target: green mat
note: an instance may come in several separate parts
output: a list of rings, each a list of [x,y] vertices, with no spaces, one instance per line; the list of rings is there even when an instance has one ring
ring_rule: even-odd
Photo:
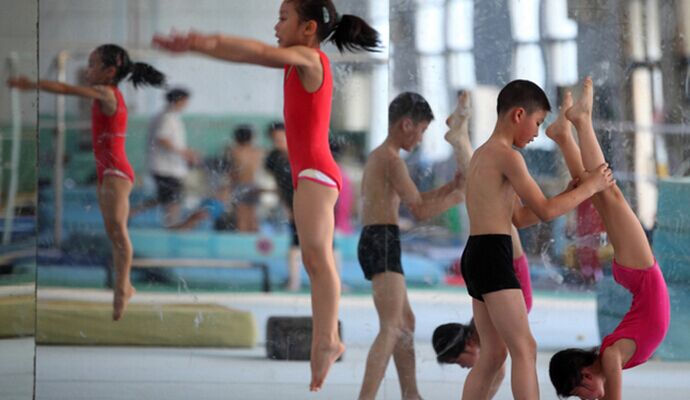
[[[12,296],[0,298],[0,338],[6,338],[26,336],[31,336],[34,334],[35,312],[35,297],[32,295],[22,295],[20,296]]]
[[[108,303],[51,300],[38,302],[38,317],[36,339],[37,344],[72,345],[107,345],[152,346],[207,347],[252,347],[256,344],[257,336],[256,321],[251,313],[212,304],[130,304],[122,320],[116,322],[112,321],[112,304]]]

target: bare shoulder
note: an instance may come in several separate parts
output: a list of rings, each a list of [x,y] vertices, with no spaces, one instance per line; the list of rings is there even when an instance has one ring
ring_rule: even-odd
[[[321,68],[321,62],[320,53],[315,49],[307,46],[297,45],[288,48],[301,58],[304,62],[301,68]]]
[[[635,341],[627,338],[623,338],[618,340],[610,346],[607,347],[601,357],[604,364],[608,363],[610,364],[623,365],[629,361],[635,353],[637,348]]]
[[[111,87],[104,85],[95,85],[91,88],[96,91],[101,95],[102,95],[104,99],[109,100],[111,99],[114,100],[116,99],[115,92]]]

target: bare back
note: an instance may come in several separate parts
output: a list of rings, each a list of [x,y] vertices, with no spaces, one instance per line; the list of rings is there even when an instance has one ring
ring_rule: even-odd
[[[471,159],[467,175],[466,204],[470,221],[470,235],[491,234],[510,234],[513,211],[516,195],[514,190],[509,181],[503,172],[505,156],[507,152],[515,152],[512,148],[495,141],[489,140],[477,149]]]
[[[401,199],[397,192],[393,183],[395,169],[404,168],[404,173],[409,176],[405,165],[398,153],[387,147],[381,146],[370,153],[363,172],[362,185],[362,225],[387,224],[398,224],[398,216]]]
[[[262,166],[263,152],[259,149],[251,145],[240,145],[238,146],[233,146],[230,150],[230,157],[232,161],[232,167],[230,172],[233,182],[238,183],[254,183],[257,170]]]

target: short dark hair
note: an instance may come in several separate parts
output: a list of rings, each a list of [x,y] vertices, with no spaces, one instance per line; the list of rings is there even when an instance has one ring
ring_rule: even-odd
[[[471,337],[473,333],[473,321],[469,325],[465,325],[458,323],[449,323],[438,326],[434,331],[432,337],[432,345],[437,355],[437,363],[453,363],[464,350],[467,343],[467,339]]]
[[[188,90],[181,88],[173,88],[166,93],[165,97],[168,103],[172,104],[184,99],[186,99],[190,97],[190,93]]]
[[[253,136],[253,129],[251,125],[244,124],[236,127],[234,131],[234,138],[236,142],[242,144],[247,143],[251,141]]]
[[[549,366],[549,376],[558,396],[561,397],[569,397],[575,388],[581,385],[582,381],[582,369],[593,364],[598,359],[598,348],[588,350],[571,348],[557,352],[552,356]]]
[[[400,94],[390,103],[388,113],[389,125],[394,125],[400,118],[407,117],[411,118],[414,123],[427,122],[434,120],[434,116],[430,106],[423,96],[417,93],[411,92],[404,92]]]
[[[551,107],[547,97],[543,90],[533,82],[525,80],[513,80],[506,85],[499,93],[497,101],[497,112],[499,115],[515,107],[523,107],[529,113],[541,110],[549,112]]]
[[[280,130],[285,130],[285,126],[283,122],[279,121],[275,121],[270,123],[268,127],[266,132],[268,136],[271,136],[275,131]]]

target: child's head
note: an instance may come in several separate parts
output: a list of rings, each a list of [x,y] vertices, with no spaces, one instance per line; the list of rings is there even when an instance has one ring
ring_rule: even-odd
[[[271,140],[273,144],[274,148],[281,150],[287,151],[287,143],[285,133],[285,128],[284,123],[279,121],[275,121],[270,124],[267,130],[268,135]]]
[[[280,48],[298,45],[317,45],[326,40],[333,42],[341,52],[345,49],[352,51],[358,50],[375,51],[380,46],[379,34],[362,19],[353,15],[338,15],[332,0],[284,0],[280,8],[279,22],[274,27]]]
[[[131,61],[127,52],[121,47],[114,44],[105,44],[98,47],[90,54],[87,72],[87,79],[91,85],[117,85],[126,77],[130,75],[129,80],[134,84],[135,88],[141,85],[150,85],[156,87],[164,86],[165,80],[165,75],[148,64],[137,62],[135,63]]]
[[[400,94],[390,103],[388,112],[389,124],[389,131],[401,135],[401,147],[407,151],[409,151],[417,145],[421,140],[423,134],[434,117],[433,113],[429,104],[421,95],[411,92],[405,92]]]
[[[173,88],[166,93],[165,97],[169,107],[179,110],[183,109],[186,105],[188,101],[191,93],[187,90],[182,88]]]
[[[241,144],[247,144],[251,142],[253,137],[253,128],[249,125],[241,125],[236,127],[234,131],[234,139],[236,143]]]
[[[579,396],[582,399],[596,399],[604,396],[604,383],[601,375],[598,370],[594,367],[598,357],[598,352],[594,349],[588,350],[571,348],[557,352],[550,360],[549,369],[549,373],[551,381],[559,397]]]
[[[464,368],[472,368],[476,362],[479,356],[479,343],[477,338],[475,325],[472,319],[468,325],[456,323],[450,323],[441,325],[436,328],[432,336],[432,344],[437,356],[437,363],[457,364]]]
[[[551,109],[547,96],[541,88],[532,82],[525,80],[514,80],[507,84],[499,93],[497,103],[497,111],[499,120],[505,118],[517,129],[514,139],[514,145],[518,147],[523,147],[537,136],[539,127],[543,122],[546,115]]]

